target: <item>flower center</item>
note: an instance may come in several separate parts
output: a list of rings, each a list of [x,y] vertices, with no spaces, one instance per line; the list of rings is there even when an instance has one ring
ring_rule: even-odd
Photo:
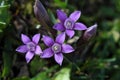
[[[61,45],[57,43],[54,43],[52,47],[53,52],[56,53],[60,52],[61,50]]]
[[[72,20],[68,18],[68,19],[65,20],[64,25],[66,29],[73,29],[74,21],[72,21]]]
[[[36,47],[35,43],[31,42],[29,42],[28,44],[27,42],[27,47],[29,51],[35,51]]]

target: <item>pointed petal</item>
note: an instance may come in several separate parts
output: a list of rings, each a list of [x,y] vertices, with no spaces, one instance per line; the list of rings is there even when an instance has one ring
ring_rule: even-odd
[[[36,46],[35,54],[40,55],[42,53],[43,53],[39,45]]]
[[[64,42],[65,38],[65,33],[64,32],[60,34],[56,37],[56,42],[60,43],[61,44]]]
[[[29,51],[28,51],[25,57],[28,64],[33,57],[34,55],[34,53],[33,53]]]
[[[54,41],[51,37],[47,36],[43,36],[43,38],[42,39],[45,44],[49,47],[53,45],[54,43]]]
[[[65,20],[66,18],[67,20],[67,16],[66,13],[65,13],[61,10],[57,10],[57,15],[59,19],[63,24]]]
[[[61,66],[63,61],[63,54],[61,53],[57,53],[57,55],[56,53],[54,57],[56,62]]]
[[[74,29],[77,30],[86,30],[88,28],[82,23],[75,23]]]
[[[74,50],[72,46],[67,44],[63,44],[62,47],[62,52],[65,53],[70,53],[74,51]]]
[[[73,37],[75,33],[74,30],[66,30],[66,34],[71,38]]]
[[[25,53],[29,50],[27,50],[27,46],[26,45],[22,45],[20,46],[15,50],[18,52]]]
[[[22,42],[25,44],[26,44],[31,41],[29,37],[23,34],[22,33],[21,38]]]
[[[54,25],[53,28],[60,31],[64,31],[65,29],[62,23],[58,23]]]
[[[33,36],[32,41],[36,43],[37,45],[38,43],[40,38],[40,34],[37,34]]]
[[[44,50],[42,55],[39,57],[44,58],[48,58],[52,57],[54,53],[53,52],[51,48],[48,48]]]
[[[81,12],[79,11],[74,11],[70,16],[70,18],[76,22],[79,18],[81,14]]]

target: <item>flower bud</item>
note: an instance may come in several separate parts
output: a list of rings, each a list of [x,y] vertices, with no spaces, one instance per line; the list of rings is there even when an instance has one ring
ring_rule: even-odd
[[[95,36],[97,28],[97,24],[94,24],[94,25],[88,28],[85,32],[83,36],[83,39],[88,41],[89,40],[94,36]]]
[[[34,8],[34,12],[36,17],[42,26],[48,26],[48,24],[47,24],[50,20],[49,21],[49,17],[46,10],[42,4],[39,0],[36,0],[35,3]]]
[[[42,4],[39,0],[35,0],[34,11],[36,17],[42,26],[44,26],[44,27],[48,32],[48,34],[53,36],[54,38],[56,34],[56,31],[52,29],[53,24],[49,17],[47,12],[43,5]],[[53,34],[55,35],[52,35]]]

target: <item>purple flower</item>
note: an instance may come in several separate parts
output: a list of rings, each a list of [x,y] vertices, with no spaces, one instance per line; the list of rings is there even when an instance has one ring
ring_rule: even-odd
[[[32,37],[32,42],[29,37],[23,34],[21,36],[21,39],[24,44],[24,45],[19,46],[16,50],[17,52],[26,53],[26,56],[25,56],[27,63],[29,63],[31,59],[32,59],[35,54],[38,55],[39,55],[43,52],[42,51],[39,45],[38,44],[40,38],[40,34],[37,34]]]
[[[72,13],[68,18],[66,14],[67,13],[62,12],[64,11],[58,10],[57,9],[57,14],[58,18],[60,21],[60,23],[58,23],[53,26],[54,29],[61,31],[64,31],[71,39],[73,37],[75,33],[74,30],[86,30],[87,28],[83,23],[77,22],[76,22],[79,18],[81,14],[81,12],[80,11],[76,11]]]
[[[60,65],[62,65],[63,58],[63,54],[61,53],[69,53],[74,51],[74,49],[72,48],[73,47],[67,44],[63,44],[65,39],[65,33],[61,33],[63,34],[59,34],[56,38],[55,41],[51,38],[48,36],[43,36],[42,41],[43,39],[44,43],[50,48],[48,48],[43,51],[43,55],[41,55],[41,58],[49,58],[53,56],[54,54],[55,61]]]

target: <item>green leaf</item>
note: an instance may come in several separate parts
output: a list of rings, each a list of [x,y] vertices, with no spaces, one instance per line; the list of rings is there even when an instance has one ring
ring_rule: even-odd
[[[11,17],[9,13],[9,7],[10,7],[10,4],[5,4],[5,2],[3,1],[3,4],[1,3],[1,5],[0,5],[0,32],[2,32],[2,30],[6,27],[6,24],[8,24],[9,23],[10,17]],[[5,5],[4,4],[5,4]]]
[[[3,66],[2,77],[4,77],[8,76],[10,72],[12,67],[13,56],[13,52],[12,48],[13,50],[12,46],[12,42],[10,41],[13,41],[9,38],[6,38],[4,49],[3,54],[3,64],[4,62]]]
[[[120,0],[115,0],[115,5],[117,10],[120,12]]]
[[[4,6],[0,6],[0,8],[9,8],[11,6],[9,5],[2,5]]]
[[[60,70],[54,80],[70,80],[70,68],[64,68]]]
[[[56,21],[56,20],[54,15],[52,11],[50,10],[48,10],[49,15],[51,20],[55,25]]]
[[[33,60],[31,61],[30,65],[30,69],[31,75],[35,75],[39,70],[45,66],[45,62],[41,59],[39,59],[39,56],[35,56]],[[39,63],[39,64],[38,65],[38,63]],[[37,66],[37,67],[36,68],[36,66]]]
[[[4,22],[0,22],[0,24],[5,25],[7,24]]]
[[[47,72],[40,72],[38,75],[31,79],[32,80],[50,80],[48,76],[47,77]]]
[[[0,6],[0,22],[8,23],[10,19],[11,15],[10,17],[9,10],[8,12],[9,5],[4,5],[6,6]]]
[[[54,66],[50,68],[46,68],[46,70],[38,73],[36,76],[31,79],[32,80],[51,80],[51,77],[47,74],[51,74],[53,70],[54,71],[57,67],[58,69],[58,66]]]
[[[66,8],[67,6],[67,0],[63,1],[59,0],[54,0],[55,4],[59,7],[62,8]]]
[[[18,77],[13,79],[14,80],[31,80],[27,77],[26,76],[22,77]]]

